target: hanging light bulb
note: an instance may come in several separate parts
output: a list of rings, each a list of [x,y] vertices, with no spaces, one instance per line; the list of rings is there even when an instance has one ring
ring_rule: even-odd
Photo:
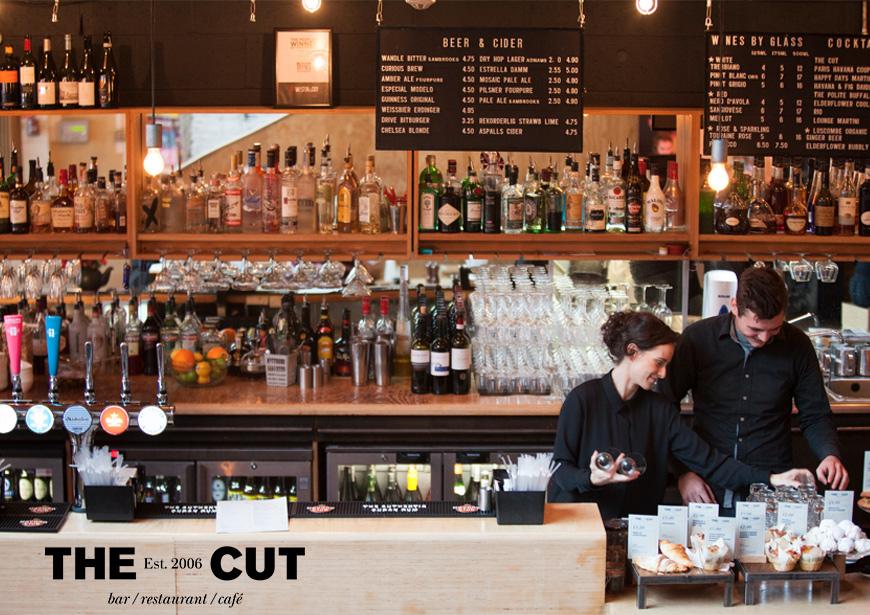
[[[707,177],[707,181],[710,188],[718,192],[725,189],[730,184],[730,178],[726,167],[727,155],[727,145],[724,139],[713,139],[711,143],[711,169]]]
[[[161,153],[162,141],[162,126],[153,121],[153,120],[146,125],[146,143],[147,153],[143,162],[143,166],[146,173],[150,176],[154,177],[161,174],[165,166],[165,162]]]
[[[302,5],[305,10],[310,13],[314,13],[320,9],[322,4],[322,0],[302,0]]]
[[[658,0],[636,0],[636,8],[639,13],[643,15],[649,15],[655,12],[657,8],[658,4]]]

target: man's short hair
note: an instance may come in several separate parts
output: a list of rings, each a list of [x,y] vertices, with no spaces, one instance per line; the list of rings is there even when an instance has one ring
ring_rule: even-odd
[[[736,300],[739,315],[743,315],[746,310],[751,310],[759,319],[769,320],[785,312],[788,301],[788,293],[784,282],[780,275],[770,268],[751,267],[743,271],[739,278]]]

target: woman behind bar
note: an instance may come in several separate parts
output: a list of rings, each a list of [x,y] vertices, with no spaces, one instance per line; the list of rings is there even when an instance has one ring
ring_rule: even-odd
[[[746,465],[724,455],[709,446],[681,421],[678,407],[653,390],[658,380],[665,378],[667,366],[673,355],[678,335],[652,314],[640,312],[614,313],[602,327],[603,340],[615,364],[613,370],[601,378],[584,383],[569,393],[561,409],[554,448],[554,461],[561,464],[550,482],[549,502],[597,502],[603,519],[634,514],[655,514],[665,492],[670,454],[701,476],[731,489],[736,489],[756,482],[761,483],[798,485],[802,481],[812,481],[812,474],[806,469],[793,469],[780,474],[774,474]],[[644,456],[648,468],[642,475],[636,470],[627,475],[617,472],[623,457],[632,454]],[[620,453],[611,468],[604,470],[595,465],[598,452],[614,449]]]

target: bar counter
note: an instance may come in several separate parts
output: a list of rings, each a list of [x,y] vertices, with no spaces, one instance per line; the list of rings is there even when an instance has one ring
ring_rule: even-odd
[[[58,534],[3,534],[0,579],[22,579],[30,589],[4,592],[0,613],[21,614],[35,611],[91,613],[146,612],[152,614],[293,611],[299,613],[383,614],[388,613],[600,613],[604,605],[605,533],[596,507],[591,504],[547,505],[543,526],[499,526],[494,518],[290,519],[288,532],[245,534],[215,534],[215,520],[153,520],[130,523],[91,523],[81,514],[71,514]],[[44,553],[50,547],[86,547],[87,557],[94,558],[94,547],[106,547],[106,580],[95,580],[93,567],[86,570],[86,580],[75,580],[74,555],[63,559],[63,579],[52,580],[53,559]],[[274,574],[266,580],[254,581],[245,574],[246,548],[257,548],[257,569],[264,570],[264,548],[277,547],[304,548],[304,555],[288,558],[297,562],[297,579],[287,580],[287,559],[276,552]],[[136,553],[122,556],[134,562],[122,571],[136,571],[136,580],[109,579],[109,547],[133,547]],[[221,557],[222,570],[238,567],[243,573],[233,581],[218,580],[211,570],[211,560],[216,548],[234,546],[244,554],[233,562],[231,554]],[[164,596],[205,596],[209,606],[147,604],[147,597]],[[190,563],[200,558],[202,568],[171,570],[172,557]],[[244,598],[234,611],[218,605],[221,596],[229,598],[240,593]],[[166,567],[146,569],[146,557]],[[110,595],[123,601],[109,604]]]

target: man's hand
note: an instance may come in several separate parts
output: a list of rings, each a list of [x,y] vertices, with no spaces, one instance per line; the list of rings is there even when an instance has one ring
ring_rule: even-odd
[[[678,486],[684,506],[691,502],[700,503],[717,503],[714,495],[710,487],[700,476],[695,473],[690,471],[680,476],[678,482]]]
[[[813,475],[808,469],[798,468],[777,474],[771,474],[770,479],[770,484],[775,487],[780,485],[787,486],[798,487],[804,485],[813,485],[815,481]]]
[[[816,475],[820,481],[830,489],[837,490],[843,490],[848,486],[849,480],[848,472],[840,459],[832,455],[823,459],[816,470]]]
[[[598,467],[595,461],[599,451],[594,451],[591,458],[589,467],[591,472],[590,477],[590,482],[596,486],[601,486],[614,483],[621,483],[633,481],[641,475],[637,470],[633,470],[629,475],[625,475],[618,473],[618,469],[621,462],[625,457],[624,453],[620,454],[609,470],[604,470]]]

